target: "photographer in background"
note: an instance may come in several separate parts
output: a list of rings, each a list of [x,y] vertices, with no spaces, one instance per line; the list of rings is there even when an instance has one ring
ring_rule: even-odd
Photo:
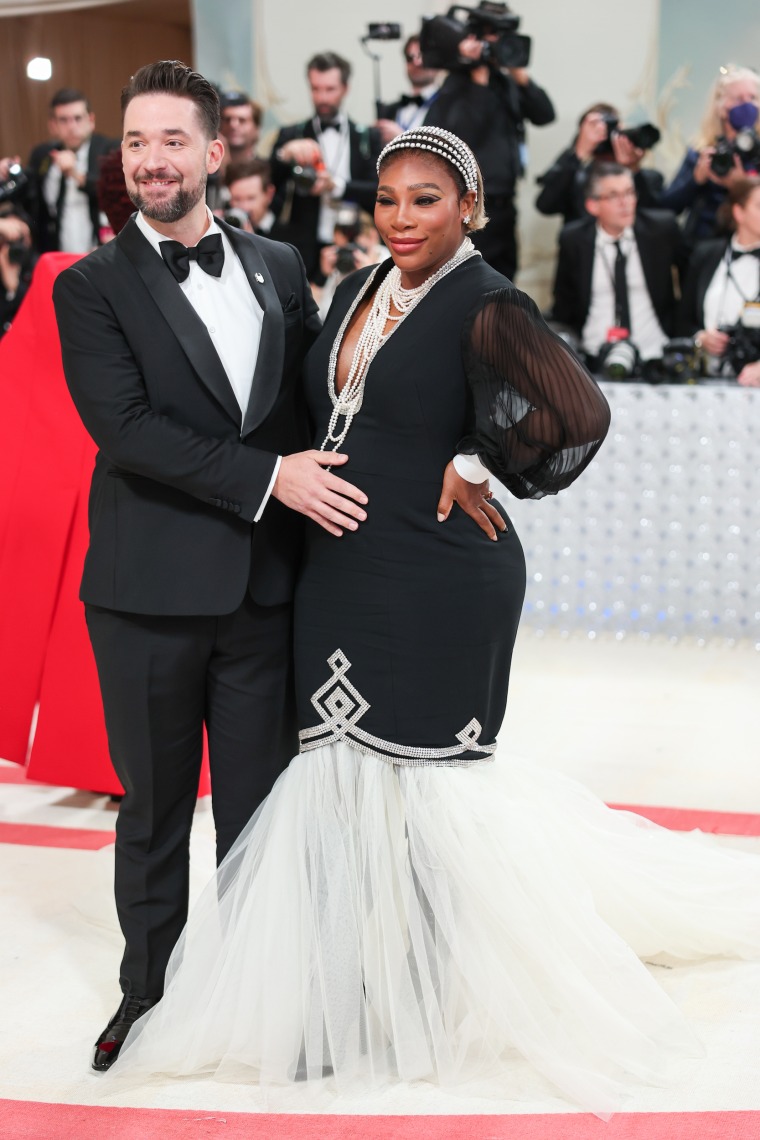
[[[225,179],[228,195],[228,209],[245,216],[246,224],[240,226],[248,232],[258,234],[274,240],[289,241],[287,228],[278,223],[272,210],[275,188],[271,178],[271,168],[269,163],[259,158],[254,158],[247,161],[229,165],[226,172]],[[225,214],[225,219],[231,224],[237,223]]]
[[[713,375],[735,375],[741,385],[760,387],[760,176],[744,176],[733,179],[723,209],[726,213],[726,225],[734,230],[731,238],[706,241],[696,247],[686,277],[679,315],[679,332],[692,337],[707,356],[709,373]]]
[[[320,280],[319,255],[323,246],[332,244],[337,212],[343,202],[353,203],[372,213],[374,207],[377,183],[376,160],[382,147],[378,130],[358,126],[347,117],[342,109],[348,90],[351,65],[335,52],[323,52],[314,56],[307,65],[307,75],[314,111],[312,119],[280,129],[272,154],[272,177],[276,188],[275,212],[279,222],[288,228],[288,240],[301,252],[309,281]]]
[[[318,299],[320,318],[325,319],[337,287],[345,278],[356,270],[377,264],[390,256],[388,249],[383,245],[371,217],[353,206],[340,209],[334,232],[334,244],[321,249],[320,266],[326,282],[318,291]]]
[[[31,218],[34,244],[39,252],[57,251],[86,254],[99,244],[99,216],[97,195],[100,161],[106,154],[120,146],[120,142],[95,133],[95,117],[86,96],[79,90],[66,88],[55,92],[50,103],[49,128],[54,140],[34,146],[26,170],[28,182],[20,202]],[[13,160],[4,158],[0,163],[0,180],[5,180],[7,167]]]
[[[727,191],[734,180],[760,170],[760,147],[756,127],[760,88],[760,79],[753,70],[730,65],[722,69],[709,94],[700,133],[693,147],[689,148],[679,170],[671,183],[660,195],[658,205],[680,214],[687,211],[684,229],[685,238],[693,246],[697,241],[719,236],[722,231],[717,215],[719,207],[726,201]],[[749,130],[744,126],[751,120]]]
[[[641,164],[652,144],[647,137],[641,134],[642,128],[632,130],[633,139],[621,130],[619,111],[610,104],[601,102],[593,105],[583,112],[579,120],[577,133],[570,147],[561,153],[550,168],[535,180],[542,188],[535,202],[537,210],[544,215],[562,214],[565,224],[585,216],[586,182],[591,164],[595,161],[613,161],[632,172],[639,205],[647,207],[657,206],[657,198],[663,187],[663,176],[655,170],[642,168]],[[636,145],[637,142],[649,142],[649,146]]]
[[[0,214],[0,338],[8,331],[29,287],[36,259],[32,247],[31,232],[27,221],[10,207],[5,207],[6,212]]]
[[[675,314],[674,272],[681,264],[681,234],[672,212],[638,209],[632,171],[615,163],[599,164],[591,168],[585,205],[588,216],[569,224],[561,231],[552,320],[570,328],[579,338],[591,368],[596,368],[607,344],[629,339],[642,362],[659,359],[671,333]]]
[[[454,56],[449,63],[437,54],[431,59],[428,53],[430,39],[435,40],[438,28],[448,28],[455,33],[456,22],[443,16],[424,23],[421,38],[424,61],[450,67],[450,72],[426,117],[425,124],[449,130],[464,140],[473,151],[482,172],[489,225],[470,237],[491,266],[512,280],[518,265],[515,198],[518,180],[524,173],[525,149],[525,121],[541,126],[554,122],[555,112],[549,96],[531,78],[526,66],[503,66],[510,47],[515,46],[515,59],[526,58],[519,55],[520,40],[529,46],[529,41],[514,35],[519,19],[511,14],[506,4],[483,0],[476,9],[468,9],[469,20],[462,28],[462,37],[452,50]]]
[[[411,94],[402,95],[395,103],[382,105],[379,109],[380,117],[375,125],[380,134],[384,146],[398,135],[411,129],[415,129],[424,124],[430,107],[438,95],[443,75],[438,69],[425,66],[422,55],[419,34],[409,36],[404,45],[403,50],[407,76],[411,87]]]

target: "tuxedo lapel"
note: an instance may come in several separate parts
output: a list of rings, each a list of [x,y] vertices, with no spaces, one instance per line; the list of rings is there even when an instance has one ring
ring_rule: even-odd
[[[189,362],[201,381],[235,422],[240,424],[240,409],[224,368],[207,330],[162,259],[143,236],[132,217],[116,239],[119,246],[136,270],[180,344]]]
[[[633,229],[647,289],[658,318],[662,319],[662,312],[667,300],[663,295],[663,275],[661,271],[663,253],[667,251],[662,242],[657,240],[658,235],[650,227],[643,218],[637,217]]]
[[[273,282],[270,269],[260,252],[256,240],[239,230],[220,222],[220,226],[230,241],[241,262],[253,292],[263,311],[262,329],[250,396],[243,422],[241,437],[245,437],[263,422],[272,407],[281,386],[285,344],[282,306]]]
[[[577,252],[578,256],[578,287],[579,293],[578,310],[582,317],[580,321],[581,328],[584,324],[590,310],[594,261],[596,241],[596,225],[592,220],[582,233],[578,234]]]

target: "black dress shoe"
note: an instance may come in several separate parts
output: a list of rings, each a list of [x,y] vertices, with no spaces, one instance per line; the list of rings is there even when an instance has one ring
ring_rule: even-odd
[[[106,1071],[114,1064],[128,1033],[135,1021],[156,1004],[160,998],[145,998],[129,994],[125,994],[117,1011],[95,1044],[92,1068],[97,1071]]]

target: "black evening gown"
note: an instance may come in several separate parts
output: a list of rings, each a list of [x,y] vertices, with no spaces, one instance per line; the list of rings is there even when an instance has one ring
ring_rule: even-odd
[[[670,1059],[695,1052],[691,1030],[640,959],[665,952],[685,960],[721,952],[750,956],[760,949],[760,861],[658,828],[638,817],[610,810],[572,781],[494,752],[506,702],[511,657],[524,591],[526,565],[512,524],[494,543],[457,506],[443,524],[435,518],[444,467],[457,451],[473,454],[517,497],[536,497],[563,489],[590,463],[608,428],[608,407],[594,382],[542,321],[533,303],[477,257],[444,277],[392,334],[369,367],[363,404],[343,446],[351,461],[339,471],[368,494],[368,520],[338,540],[312,525],[296,600],[296,658],[301,750],[246,829],[196,907],[169,967],[165,997],[134,1029],[114,1071],[129,1075],[206,1073],[302,1094],[309,1081],[339,1093],[400,1081],[432,1081],[447,1087],[488,1087],[508,1098],[526,1069],[602,1116],[615,1109],[629,1082],[662,1080]],[[306,382],[317,448],[324,438],[332,406],[327,383],[329,353],[360,290],[373,288],[390,265],[352,275],[337,292],[324,331],[308,358]]]

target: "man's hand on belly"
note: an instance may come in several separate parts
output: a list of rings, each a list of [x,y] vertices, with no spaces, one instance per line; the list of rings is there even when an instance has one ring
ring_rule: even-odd
[[[345,454],[311,450],[283,457],[272,492],[273,496],[286,506],[310,518],[336,537],[341,537],[345,529],[356,530],[360,522],[366,519],[366,512],[361,508],[368,503],[367,496],[355,486],[324,468],[341,465],[349,459]]]

